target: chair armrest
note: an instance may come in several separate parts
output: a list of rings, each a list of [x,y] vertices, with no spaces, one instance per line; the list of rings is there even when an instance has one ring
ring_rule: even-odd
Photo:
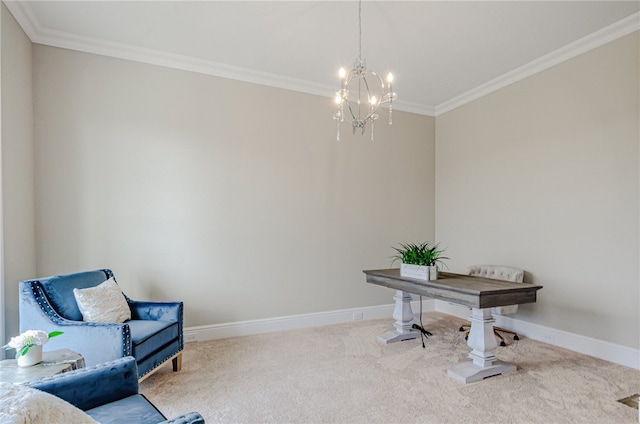
[[[46,351],[61,349],[69,349],[78,353],[84,357],[87,366],[91,366],[132,355],[132,348],[130,330],[128,323],[98,323],[79,321],[72,321],[64,319],[60,319],[52,324],[41,324],[38,328],[46,332],[56,330],[63,331],[63,335],[50,339],[44,347]]]
[[[183,307],[183,302],[161,302],[139,301],[132,300],[127,298],[127,301],[131,310],[132,319],[143,320],[169,321],[182,323]]]
[[[190,412],[174,418],[164,421],[158,424],[198,424],[205,423],[204,419],[199,413],[195,412]]]
[[[137,367],[134,357],[129,356],[91,367],[80,369],[56,375],[32,382],[25,385],[47,392],[65,400],[84,411],[137,394],[139,390]]]

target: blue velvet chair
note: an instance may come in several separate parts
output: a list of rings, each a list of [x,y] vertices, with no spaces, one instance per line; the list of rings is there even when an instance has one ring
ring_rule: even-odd
[[[139,393],[138,375],[135,358],[131,357],[126,357],[95,366],[56,375],[32,382],[25,385],[54,395],[70,403],[83,411],[101,424],[116,424],[120,423],[151,424],[161,423],[172,424],[190,423],[195,424],[204,423],[203,417],[194,411],[169,420],[143,395]]]
[[[166,362],[172,359],[174,371],[179,371],[181,367],[183,344],[183,302],[157,302],[135,301],[125,296],[131,311],[131,319],[123,323],[102,323],[84,322],[73,293],[74,288],[82,289],[96,286],[114,276],[111,270],[103,269],[22,281],[19,285],[19,300],[20,330],[36,329],[48,332],[56,330],[63,331],[63,335],[52,339],[44,345],[44,350],[70,349],[82,355],[87,367],[127,356],[135,357],[140,381]]]

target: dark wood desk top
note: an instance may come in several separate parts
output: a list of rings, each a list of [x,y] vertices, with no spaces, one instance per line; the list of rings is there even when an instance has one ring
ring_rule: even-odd
[[[518,283],[439,271],[437,280],[428,281],[401,276],[398,268],[391,269],[371,270],[362,271],[366,274],[366,282],[458,304],[473,308],[489,308],[493,307],[536,302],[536,294],[543,286],[524,283]]]

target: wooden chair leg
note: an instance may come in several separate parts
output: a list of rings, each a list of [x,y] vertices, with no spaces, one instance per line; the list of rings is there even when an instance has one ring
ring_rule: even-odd
[[[518,338],[516,338],[515,337],[517,337],[517,333],[513,331],[499,327],[494,327],[494,331],[498,331],[513,335],[514,336],[515,340],[518,340]]]
[[[173,371],[176,372],[181,370],[182,364],[182,352],[180,353],[172,359]]]
[[[470,328],[470,324],[463,324],[459,327],[459,331],[461,332],[465,332],[465,340],[469,340],[468,339]]]
[[[506,342],[505,344],[504,339],[498,332],[508,333],[507,334],[512,334],[514,342],[515,341],[519,341],[519,337],[517,333],[513,331],[509,330],[499,327],[494,327],[494,332],[502,341],[500,345],[502,346],[506,346]]]

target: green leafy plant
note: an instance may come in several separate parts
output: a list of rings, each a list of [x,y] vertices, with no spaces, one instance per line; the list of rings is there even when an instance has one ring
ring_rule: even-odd
[[[443,256],[444,249],[440,249],[438,244],[431,247],[427,241],[422,243],[399,243],[399,247],[392,247],[397,253],[391,257],[393,260],[392,265],[399,260],[403,263],[424,266],[430,266],[441,265],[446,266],[443,261],[450,258]]]

